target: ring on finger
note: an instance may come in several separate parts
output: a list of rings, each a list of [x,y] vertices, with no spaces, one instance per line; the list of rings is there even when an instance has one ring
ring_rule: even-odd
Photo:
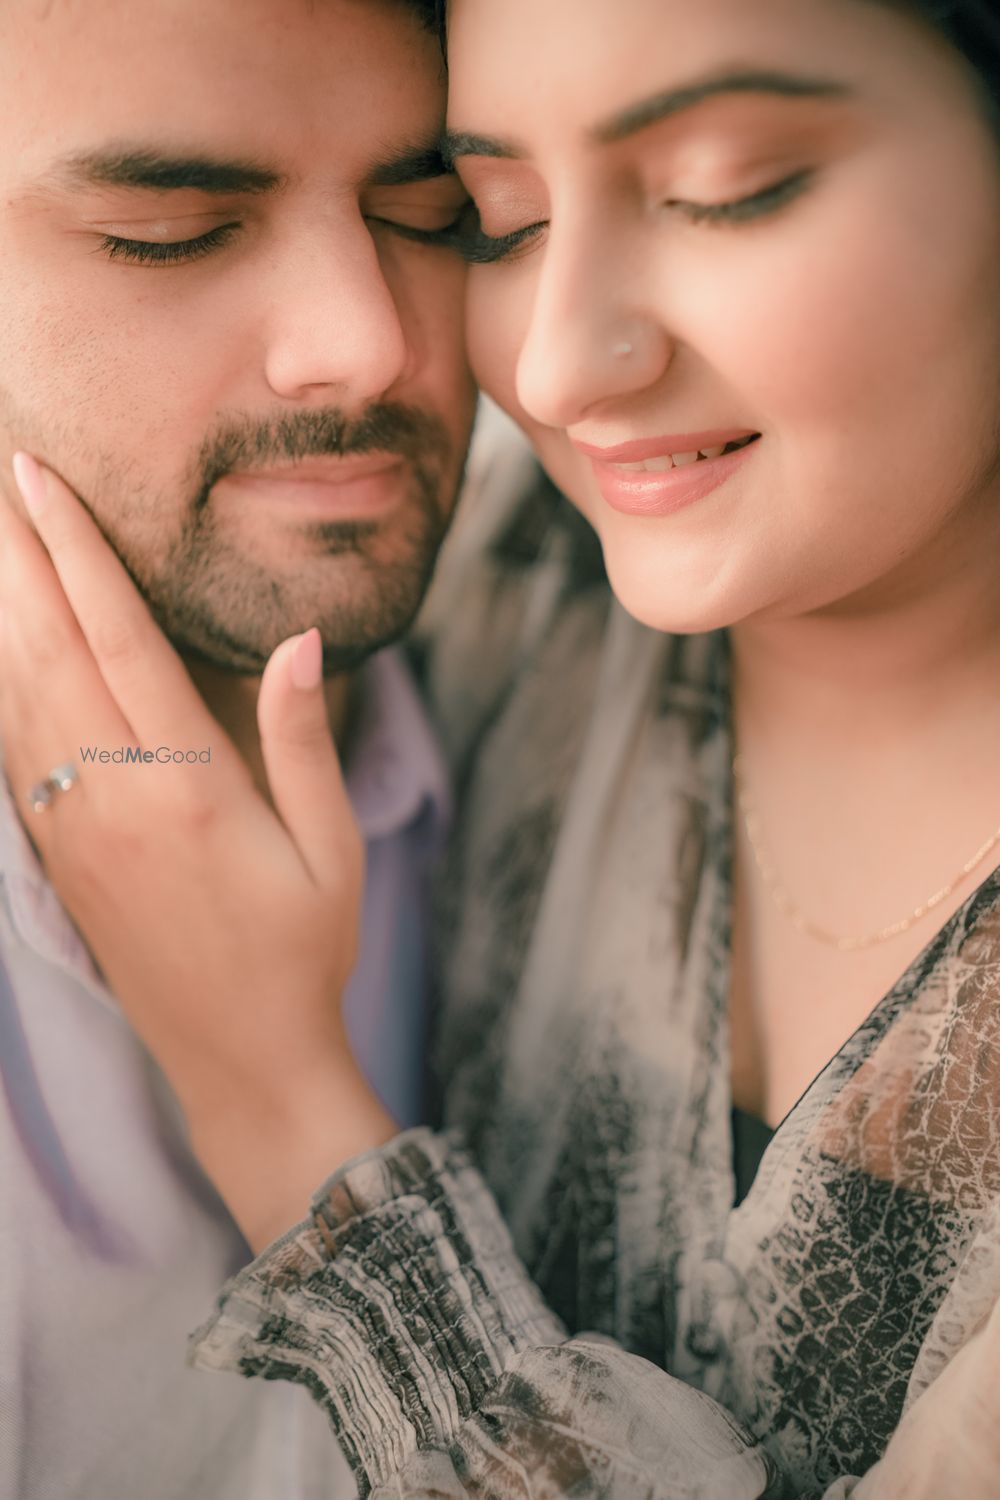
[[[78,780],[78,772],[73,762],[65,762],[52,769],[49,773],[48,778],[60,792],[68,792]]]
[[[49,809],[57,793],[65,793],[72,789],[79,779],[76,767],[70,762],[64,762],[53,768],[44,779],[33,785],[27,796],[28,803],[37,814]]]

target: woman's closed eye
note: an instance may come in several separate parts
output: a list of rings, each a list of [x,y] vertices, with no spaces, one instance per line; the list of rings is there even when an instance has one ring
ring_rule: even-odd
[[[683,217],[695,225],[737,226],[765,218],[791,202],[807,189],[815,175],[814,169],[806,167],[749,195],[716,202],[676,198],[664,199],[660,206]],[[542,220],[499,234],[488,234],[483,228],[476,213],[472,210],[455,229],[455,246],[470,263],[485,264],[511,259],[535,246],[548,225],[548,220]]]
[[[451,231],[451,243],[461,256],[471,264],[486,264],[513,259],[519,250],[526,250],[534,246],[547,227],[548,221],[539,221],[500,235],[490,235],[483,230],[479,217],[474,208],[470,209]]]
[[[681,199],[666,199],[663,206],[667,209],[675,210],[694,223],[724,224],[737,225],[766,217],[792,201],[805,191],[815,176],[814,169],[806,167],[749,195],[719,202],[703,202]]]

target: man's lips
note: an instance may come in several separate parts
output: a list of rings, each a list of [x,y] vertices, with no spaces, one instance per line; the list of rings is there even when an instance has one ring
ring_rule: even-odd
[[[370,521],[395,509],[410,491],[409,464],[399,453],[379,453],[312,456],[266,468],[234,469],[220,479],[214,488],[218,499],[238,500],[241,505],[260,503],[280,507],[292,514],[312,515],[320,520]]]
[[[613,464],[641,462],[669,455],[694,453],[708,449],[724,447],[728,444],[756,435],[753,429],[716,429],[638,439],[611,446],[601,446],[573,440],[575,447],[586,456],[599,462]]]
[[[268,467],[256,467],[232,470],[228,476],[242,481],[295,484],[348,484],[399,468],[405,461],[399,453],[374,452],[361,454],[335,455],[314,455]]]

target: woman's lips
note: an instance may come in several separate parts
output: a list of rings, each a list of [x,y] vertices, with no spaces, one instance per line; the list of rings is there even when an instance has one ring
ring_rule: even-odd
[[[628,444],[612,450],[589,450],[590,460],[599,489],[606,503],[620,513],[643,517],[665,516],[705,498],[745,464],[757,446],[760,434],[697,434],[705,440],[685,449],[642,443]],[[680,453],[687,460],[681,466],[650,469],[622,468],[624,464],[669,462],[669,453]],[[690,461],[690,454],[704,448],[712,449],[735,441],[743,441],[744,445],[732,451]],[[616,454],[613,462],[608,457],[608,453]]]
[[[395,507],[407,490],[407,463],[400,455],[381,453],[341,457],[329,456],[312,457],[296,463],[265,469],[233,470],[217,482],[214,493],[222,498],[229,496],[242,502],[273,503],[286,508],[318,514],[327,519],[360,520],[375,519]]]

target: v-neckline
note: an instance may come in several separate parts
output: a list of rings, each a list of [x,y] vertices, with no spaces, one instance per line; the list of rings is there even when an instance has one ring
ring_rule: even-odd
[[[735,743],[732,712],[731,650],[727,631],[719,630],[720,643],[717,666],[717,689],[719,696],[719,722],[723,752],[721,768],[717,763],[714,774],[724,777],[723,795],[710,798],[710,805],[719,808],[722,825],[719,833],[722,856],[718,892],[723,918],[719,928],[727,938],[715,965],[721,1014],[719,1022],[723,1056],[729,1069],[726,1082],[727,1116],[731,1157],[733,1146],[731,1111],[738,1107],[732,1095],[731,1056],[732,1031],[730,1008],[734,904],[735,811],[732,763]],[[772,1132],[772,1142],[807,1099],[829,1069],[841,1059],[858,1036],[876,1025],[906,992],[912,972],[932,966],[936,950],[947,943],[975,905],[985,897],[1000,896],[1000,863],[996,864],[934,933],[811,1079],[775,1126],[761,1120]]]

